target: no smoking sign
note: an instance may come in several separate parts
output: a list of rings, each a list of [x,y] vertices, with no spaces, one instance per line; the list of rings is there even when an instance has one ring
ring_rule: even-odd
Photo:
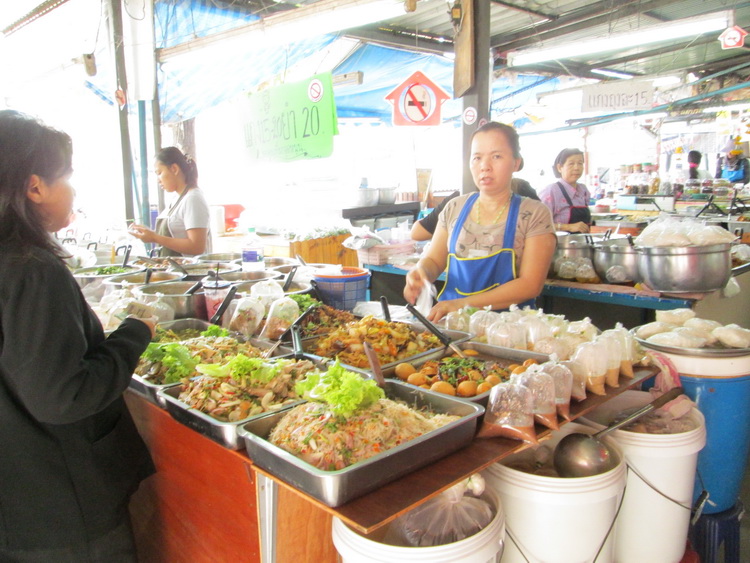
[[[441,104],[450,97],[442,88],[430,80],[422,73],[417,71],[385,97],[393,106],[393,124],[397,126],[424,126],[439,125],[441,121]]]

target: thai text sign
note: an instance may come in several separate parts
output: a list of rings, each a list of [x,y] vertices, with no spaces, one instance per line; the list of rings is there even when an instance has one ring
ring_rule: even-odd
[[[244,107],[243,123],[246,145],[255,160],[288,161],[326,157],[331,156],[333,149],[333,138],[338,132],[336,111],[333,93],[331,73],[324,73],[296,83],[285,84],[262,91],[249,97]]]
[[[616,82],[597,84],[583,87],[582,112],[607,111],[629,111],[649,109],[653,106],[654,89],[650,81],[620,80]]]

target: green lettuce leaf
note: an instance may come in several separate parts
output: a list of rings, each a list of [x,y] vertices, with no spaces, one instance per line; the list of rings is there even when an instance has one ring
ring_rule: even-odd
[[[175,383],[184,378],[192,376],[195,370],[198,361],[192,357],[188,348],[181,344],[174,342],[167,343],[150,343],[142,355],[145,359],[161,363],[167,369],[164,375],[164,383]]]
[[[223,337],[229,335],[229,331],[217,325],[211,325],[199,334],[205,337]]]
[[[373,404],[386,395],[374,380],[364,379],[361,375],[344,369],[337,360],[326,372],[309,374],[295,386],[295,390],[298,395],[308,400],[317,402],[326,403],[334,414],[347,418],[359,410]]]

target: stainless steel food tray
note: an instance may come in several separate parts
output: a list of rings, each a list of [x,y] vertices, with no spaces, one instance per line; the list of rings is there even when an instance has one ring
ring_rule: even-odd
[[[425,355],[431,354],[448,349],[440,343],[436,348],[419,353],[399,360],[395,362],[386,363],[381,366],[383,370],[393,367],[404,362],[411,362]],[[320,336],[309,337],[302,340],[301,344],[304,352],[317,357],[329,359],[336,359],[323,356],[316,355],[313,351],[317,346],[318,339],[326,337],[326,335],[318,335]],[[456,343],[468,341],[471,336],[469,333],[455,330],[441,329],[443,333],[451,339],[451,341]],[[417,332],[429,332],[421,323],[402,323],[408,325]],[[350,366],[341,362],[345,367],[350,368],[370,370],[368,368],[362,368],[354,366]]]
[[[467,445],[473,440],[479,416],[484,415],[484,408],[479,405],[411,386],[398,381],[388,379],[385,386],[386,397],[396,400],[401,400],[418,408],[426,407],[436,412],[462,416],[459,420],[360,462],[337,471],[323,471],[303,461],[292,454],[268,442],[267,438],[273,428],[284,415],[285,411],[262,415],[238,428],[249,455],[254,464],[331,507],[336,507],[378,488],[404,475],[431,463]]]
[[[750,355],[750,348],[718,348],[714,347],[700,348],[686,348],[669,346],[652,343],[640,338],[636,337],[634,338],[642,347],[658,351],[684,356],[712,357],[716,358],[727,357],[737,357]]]
[[[550,360],[549,355],[529,351],[491,345],[484,343],[469,341],[456,343],[461,350],[475,350],[480,355],[471,358],[485,359],[489,358],[499,360],[506,360],[505,365],[501,362],[502,367],[515,363],[520,364],[529,359],[535,360],[540,364]],[[450,349],[440,349],[440,350],[420,355],[416,360],[405,360],[418,370],[424,363],[430,360],[438,360],[444,357],[455,355]],[[479,404],[483,407],[487,406],[490,390],[472,397],[456,397],[456,399],[469,401]],[[384,370],[384,377],[397,379],[395,372],[395,367],[399,362]]]
[[[149,381],[141,376],[134,373],[128,387],[137,392],[148,400],[155,403],[163,408],[166,408],[166,403],[164,398],[158,395],[158,391],[164,389],[180,385],[180,383],[158,384]],[[207,329],[211,324],[204,320],[191,318],[186,318],[158,324],[159,327],[176,331],[191,329],[196,329],[202,331]],[[266,350],[272,347],[275,343],[259,339],[247,339],[243,336],[235,333],[229,333],[234,337],[243,342],[248,342],[254,346],[261,349]],[[271,355],[274,357],[288,355],[292,352],[289,347],[278,346]]]
[[[174,419],[225,447],[230,449],[239,450],[244,446],[238,434],[238,427],[243,424],[269,413],[261,413],[236,422],[224,422],[216,419],[190,406],[178,398],[183,387],[179,385],[162,389],[157,392],[158,399],[164,401],[166,409]],[[321,370],[327,369],[327,363],[316,357],[305,356],[301,359],[309,359]],[[299,400],[288,403],[282,410],[300,403],[304,401]],[[274,359],[285,358],[293,358],[293,355],[275,357]]]

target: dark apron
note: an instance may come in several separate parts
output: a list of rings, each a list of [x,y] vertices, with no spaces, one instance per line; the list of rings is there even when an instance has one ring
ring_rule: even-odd
[[[170,207],[166,217],[157,218],[155,224],[155,231],[158,235],[172,238],[173,236],[168,225],[168,221],[174,210],[190,188],[186,188],[180,195],[176,202]],[[163,246],[160,246],[158,254],[161,257],[182,256],[182,254]]]
[[[456,253],[459,234],[479,194],[475,193],[470,196],[462,208],[450,238],[448,262],[445,285],[438,296],[438,300],[455,299],[485,292],[495,288],[516,278],[515,250],[513,250],[519,209],[522,198],[516,194],[512,195],[503,241],[501,249],[487,256],[460,258]],[[517,305],[535,307],[535,299],[531,299]]]
[[[592,221],[590,210],[588,206],[574,206],[570,197],[561,182],[556,182],[561,191],[570,208],[568,223],[571,224],[582,222],[588,225],[591,225]]]

